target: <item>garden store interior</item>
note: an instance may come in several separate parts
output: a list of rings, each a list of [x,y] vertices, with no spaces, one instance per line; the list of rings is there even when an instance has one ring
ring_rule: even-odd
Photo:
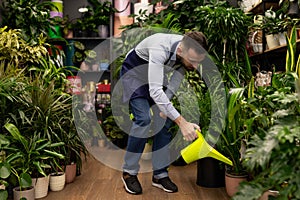
[[[300,96],[300,55],[300,2],[295,0],[126,0],[0,0],[0,200],[38,199],[51,200],[145,199],[265,200],[269,199],[288,200],[300,199]],[[141,172],[138,176],[143,188],[142,195],[132,195],[127,193],[121,180],[122,172],[121,168],[127,143],[129,126],[132,120],[128,110],[122,108],[119,79],[120,69],[127,52],[144,38],[155,33],[166,33],[183,34],[193,30],[203,32],[207,39],[209,47],[207,52],[213,67],[209,68],[199,64],[199,70],[189,71],[172,100],[173,105],[190,121],[199,124],[204,140],[184,141],[177,126],[172,126],[172,142],[170,146],[176,157],[170,166],[169,173],[172,180],[177,184],[179,191],[175,193],[168,193],[151,186],[151,155],[152,141],[150,136],[141,158]],[[194,144],[199,151],[191,163],[187,164],[180,157],[183,149]],[[205,148],[215,150],[232,161],[232,165],[227,164],[208,153],[201,157]]]

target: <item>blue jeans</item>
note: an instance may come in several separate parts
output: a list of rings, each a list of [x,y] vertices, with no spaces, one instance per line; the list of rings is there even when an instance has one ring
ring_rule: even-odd
[[[128,173],[132,175],[136,175],[140,168],[139,161],[144,148],[148,137],[153,137],[152,162],[153,170],[153,174],[155,178],[163,178],[168,176],[168,169],[170,162],[170,153],[169,144],[171,140],[172,136],[168,131],[172,124],[172,121],[169,119],[164,119],[159,116],[159,110],[156,105],[151,106],[151,102],[145,98],[136,98],[130,100],[130,105],[131,111],[134,116],[134,120],[132,125],[128,139],[127,150],[124,158],[125,162],[123,166],[123,171]],[[153,112],[151,114],[150,108]]]

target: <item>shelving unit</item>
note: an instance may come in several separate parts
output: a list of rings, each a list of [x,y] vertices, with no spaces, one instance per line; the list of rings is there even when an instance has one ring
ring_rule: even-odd
[[[287,47],[286,45],[279,46],[271,49],[267,49],[266,39],[265,35],[266,36],[264,31],[262,31],[262,46],[263,48],[261,53],[256,53],[250,56],[252,63],[260,67],[260,70],[272,70],[273,66],[276,66],[276,71],[280,71],[284,70],[285,63],[285,59]],[[254,6],[249,10],[245,13],[247,13],[255,15],[264,15],[266,10],[267,10],[271,9],[276,10],[280,8],[279,4],[279,0],[261,0]]]

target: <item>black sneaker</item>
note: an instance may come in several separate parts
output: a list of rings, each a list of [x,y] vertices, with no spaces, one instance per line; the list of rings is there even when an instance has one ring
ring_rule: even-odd
[[[128,193],[133,194],[141,194],[142,192],[142,188],[138,179],[136,175],[131,175],[128,173],[124,172],[122,178],[123,184],[124,182],[125,189]]]
[[[162,178],[160,179],[155,179],[153,176],[152,181],[152,185],[159,188],[164,190],[165,191],[170,193],[177,192],[178,190],[177,186],[171,181],[169,177]]]

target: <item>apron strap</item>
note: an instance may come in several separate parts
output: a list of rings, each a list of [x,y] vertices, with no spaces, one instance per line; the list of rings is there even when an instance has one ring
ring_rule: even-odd
[[[172,45],[169,58],[165,61],[164,65],[168,65],[166,64],[168,63],[175,52],[177,46],[180,41],[175,42],[173,45]]]

